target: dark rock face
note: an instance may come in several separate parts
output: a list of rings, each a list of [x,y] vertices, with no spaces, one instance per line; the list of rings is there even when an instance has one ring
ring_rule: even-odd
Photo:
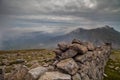
[[[47,66],[40,66],[38,65],[34,67],[34,64],[32,68],[28,69],[24,66],[20,66],[17,70],[10,74],[12,75],[7,79],[10,80],[102,80],[103,78],[104,72],[104,68],[108,59],[110,55],[111,49],[111,45],[107,44],[102,45],[104,46],[99,47],[95,47],[92,43],[88,42],[82,42],[79,40],[75,39],[69,44],[63,43],[59,43],[58,46],[54,52],[56,53],[56,57],[54,63]],[[0,73],[0,80],[4,80],[1,76],[3,76],[2,73]]]

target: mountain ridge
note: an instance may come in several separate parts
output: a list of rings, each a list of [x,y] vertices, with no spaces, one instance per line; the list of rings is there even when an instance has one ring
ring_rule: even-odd
[[[71,31],[71,32],[61,36],[58,36],[52,39],[52,41],[55,40],[54,42],[56,42],[67,41],[65,42],[72,40],[74,38],[81,39],[79,40],[85,41],[89,41],[95,43],[97,45],[101,44],[105,42],[108,42],[113,43],[113,47],[116,48],[120,46],[120,32],[116,31],[114,28],[107,26],[104,27],[92,29],[87,29],[79,28],[75,30]]]
[[[40,49],[38,48],[55,48],[57,43],[60,42],[64,41],[69,42],[73,39],[75,39],[73,38],[79,39],[83,41],[88,41],[92,42],[96,45],[97,45],[101,44],[105,42],[109,42],[113,44],[113,48],[119,48],[120,46],[120,32],[115,30],[115,29],[111,27],[106,25],[107,26],[99,27],[101,28],[89,29],[79,28],[68,33],[63,35],[57,36],[52,35],[54,34],[49,34],[45,33],[44,35],[43,31],[41,35],[41,32],[39,32],[32,34],[34,33],[28,34],[27,35],[27,36],[18,37],[17,39],[10,40],[4,41],[3,45],[4,45],[3,49],[29,49],[33,48],[32,49],[36,48]]]

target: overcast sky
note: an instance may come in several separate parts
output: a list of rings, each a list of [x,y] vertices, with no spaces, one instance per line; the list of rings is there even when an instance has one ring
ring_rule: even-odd
[[[84,28],[92,28],[101,27],[105,25],[109,25],[119,31],[120,31],[120,0],[0,0],[0,39],[4,39],[5,36],[17,35],[21,35],[21,34],[26,32],[43,31],[50,33],[57,33],[55,32],[61,33],[65,33],[70,31],[79,27]]]

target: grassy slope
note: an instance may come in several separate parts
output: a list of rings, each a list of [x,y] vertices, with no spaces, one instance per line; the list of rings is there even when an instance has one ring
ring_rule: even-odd
[[[21,63],[23,64],[29,67],[33,66],[31,64],[30,62],[38,60],[36,61],[38,61],[40,65],[51,64],[49,63],[53,62],[54,56],[55,58],[55,53],[53,51],[44,49],[33,49],[29,50],[19,50],[5,51],[0,51],[0,66],[4,66],[5,64],[2,63],[6,63],[6,59],[8,64],[6,67],[6,73],[10,72],[13,68],[14,70],[14,65],[16,65],[21,64],[20,62],[19,64],[17,60],[19,59],[20,60],[24,60],[25,62],[25,63]],[[29,62],[30,64],[28,64]]]
[[[105,75],[106,73],[108,77],[105,77],[104,80],[120,80],[120,50],[113,50],[109,60],[105,68]]]

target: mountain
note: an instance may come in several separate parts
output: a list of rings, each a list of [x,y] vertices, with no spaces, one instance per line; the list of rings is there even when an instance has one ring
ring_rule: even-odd
[[[4,40],[2,44],[3,44],[2,49],[2,50],[17,49],[25,49],[38,48],[38,46],[42,46],[44,44],[42,43],[49,39],[55,37],[55,35],[47,33],[45,33],[41,31],[39,32],[34,32],[26,33],[21,36],[16,36],[13,38],[9,38],[5,40]]]
[[[96,45],[97,45],[101,44],[105,42],[109,42],[112,43],[114,49],[115,48],[119,48],[120,46],[120,32],[116,31],[114,28],[107,26],[104,27],[92,29],[87,29],[79,28],[75,30],[74,30],[71,32],[67,34],[60,36],[55,37],[49,40],[48,43],[52,42],[51,41],[55,43],[52,43],[49,45],[54,44],[55,44],[59,42],[64,41],[68,42],[75,38],[79,39],[83,41],[88,41],[92,42]]]
[[[74,30],[69,33],[63,35],[57,36],[55,34],[51,34],[42,32],[35,32],[27,33],[19,37],[11,38],[3,41],[3,43],[2,50],[15,49],[24,49],[39,48],[55,48],[58,42],[60,42],[64,41],[69,42],[73,39],[75,39],[73,38],[79,39],[83,41],[88,41],[92,42],[96,45],[98,45],[105,42],[108,42],[112,43],[114,49],[115,48],[120,48],[120,32],[116,31],[114,28],[108,26],[104,26],[104,27],[92,29],[87,29],[79,28],[75,30]]]

